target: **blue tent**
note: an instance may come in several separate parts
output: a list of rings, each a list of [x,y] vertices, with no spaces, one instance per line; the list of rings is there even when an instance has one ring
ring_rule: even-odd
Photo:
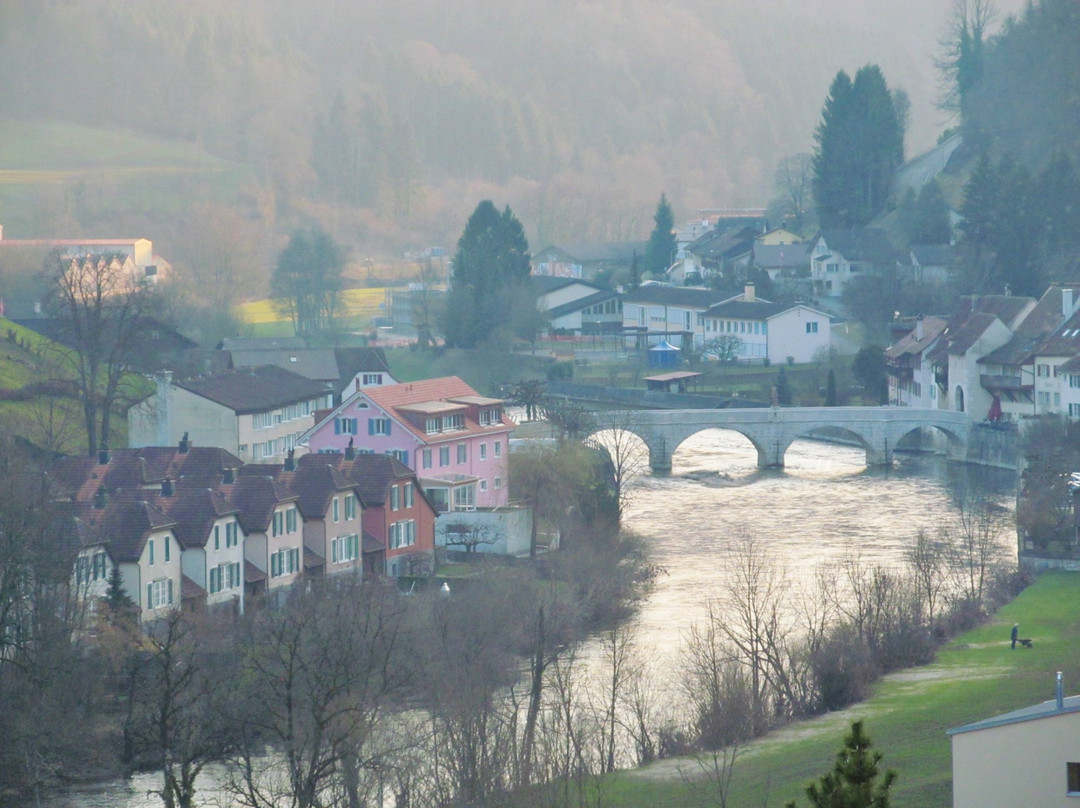
[[[673,368],[679,366],[680,356],[680,349],[672,345],[665,340],[661,340],[657,345],[649,349],[648,354],[648,367],[653,368]]]

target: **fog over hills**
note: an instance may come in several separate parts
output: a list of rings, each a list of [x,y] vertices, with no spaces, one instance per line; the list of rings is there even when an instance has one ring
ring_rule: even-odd
[[[6,0],[0,7],[0,107],[5,115],[113,126],[199,143],[213,155],[245,164],[291,213],[327,205],[370,211],[368,231],[387,237],[455,238],[468,211],[485,195],[515,207],[534,241],[643,237],[660,191],[668,193],[680,220],[707,206],[764,206],[772,195],[775,164],[786,155],[809,150],[829,83],[836,72],[878,62],[891,86],[906,91],[912,103],[907,155],[931,146],[947,122],[935,107],[939,79],[933,61],[951,9],[948,0],[512,0],[353,2],[346,0],[192,0],[166,5],[148,0]],[[1002,12],[1018,10],[1021,0],[998,0]]]

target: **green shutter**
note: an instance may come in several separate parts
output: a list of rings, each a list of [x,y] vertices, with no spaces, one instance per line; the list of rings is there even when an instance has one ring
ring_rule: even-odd
[[[153,583],[147,585],[147,605],[150,610],[154,607],[153,602]]]

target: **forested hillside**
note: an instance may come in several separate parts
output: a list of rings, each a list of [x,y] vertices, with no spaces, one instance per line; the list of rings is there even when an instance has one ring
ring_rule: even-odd
[[[829,82],[836,71],[878,62],[892,87],[904,89],[913,101],[908,153],[931,144],[943,122],[933,105],[937,89],[933,60],[949,9],[943,0],[867,3],[849,0],[809,4],[795,0],[661,0],[489,2],[412,0],[384,3],[335,0],[190,0],[166,5],[152,0],[8,0],[0,6],[0,110],[9,117],[56,119],[130,130],[196,144],[217,158],[240,163],[252,171],[255,198],[289,218],[326,218],[327,209],[353,211],[342,239],[370,244],[451,243],[477,199],[490,196],[514,205],[534,246],[554,240],[643,238],[658,195],[666,190],[680,220],[700,207],[764,205],[772,193],[774,167],[784,155],[808,151]]]

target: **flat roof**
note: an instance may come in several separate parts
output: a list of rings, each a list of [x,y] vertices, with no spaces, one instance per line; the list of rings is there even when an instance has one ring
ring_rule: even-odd
[[[501,399],[492,398],[479,395],[472,395],[468,396],[455,396],[448,399],[450,401],[466,404],[480,406],[488,406],[501,405],[505,402]]]
[[[400,405],[396,408],[401,411],[433,415],[456,412],[461,412],[464,408],[465,404],[449,401],[427,401]]]
[[[703,375],[701,372],[680,371],[676,371],[663,374],[645,377],[645,381],[651,381],[664,382],[691,378]]]

